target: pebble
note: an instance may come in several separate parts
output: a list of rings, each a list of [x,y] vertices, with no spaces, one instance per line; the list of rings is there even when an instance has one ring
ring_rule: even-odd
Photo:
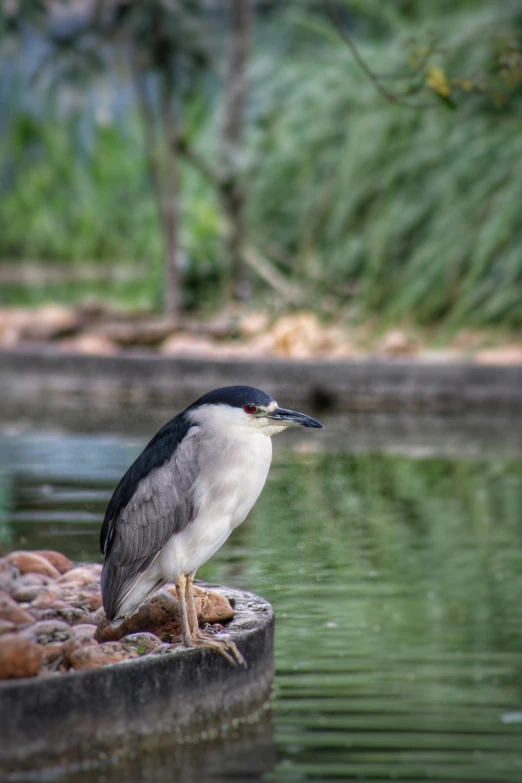
[[[161,645],[160,639],[152,633],[142,632],[138,632],[126,636],[122,638],[121,643],[126,646],[136,648],[140,655],[142,655],[151,652]]]
[[[93,640],[97,629],[97,625],[93,624],[82,623],[72,626],[71,630],[73,630],[76,637],[83,640],[88,641]]]
[[[54,579],[60,577],[60,573],[48,560],[41,556],[32,552],[20,551],[16,551],[6,555],[6,560],[16,566],[22,575],[30,572],[43,574],[49,576]]]
[[[45,645],[58,642],[64,642],[76,635],[71,627],[63,621],[53,619],[45,621],[39,621],[22,631],[22,636],[31,640],[41,645]]]
[[[77,670],[93,668],[101,668],[107,665],[133,658],[138,658],[139,654],[136,650],[124,645],[119,642],[110,642],[103,644],[91,644],[74,649],[69,655],[69,663],[72,668]]]
[[[0,651],[0,679],[31,677],[37,674],[41,666],[43,658],[43,651],[41,647],[32,641],[25,638],[18,634],[6,634],[1,638]]]
[[[162,655],[172,652],[172,646],[163,640],[180,638],[181,626],[175,586],[160,592],[134,615],[115,628],[108,622],[103,609],[100,588],[101,564],[89,564],[75,567],[67,557],[53,550],[15,551],[0,559],[0,678],[58,675],[70,669],[100,668],[107,665],[148,655]],[[233,608],[224,596],[194,585],[196,607],[201,627],[212,622],[209,628],[215,630],[234,615]]]
[[[53,550],[34,550],[34,554],[40,555],[53,565],[56,570],[62,575],[67,572],[73,569],[74,565],[71,560],[61,553]]]
[[[4,592],[0,592],[0,619],[17,625],[21,625],[33,622],[33,616],[20,607],[17,603],[11,596]]]
[[[13,633],[17,631],[17,627],[15,623],[6,620],[0,619],[0,636],[9,633]]]

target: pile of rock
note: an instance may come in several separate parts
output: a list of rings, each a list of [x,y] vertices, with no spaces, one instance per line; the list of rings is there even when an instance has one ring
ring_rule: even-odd
[[[172,651],[173,645],[182,644],[179,612],[175,598],[175,587],[169,587],[170,596],[160,593],[134,615],[117,627],[109,625],[103,610],[100,589],[101,564],[75,565],[59,551],[15,551],[0,560],[0,679],[54,675],[74,669],[96,668],[145,655],[157,655]],[[229,601],[218,593],[195,586],[196,603],[200,625],[211,624],[216,632],[235,614]]]

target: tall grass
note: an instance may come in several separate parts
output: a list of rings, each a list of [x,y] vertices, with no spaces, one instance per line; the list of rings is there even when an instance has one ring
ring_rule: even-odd
[[[302,28],[304,41],[278,60],[260,56],[257,67],[260,120],[253,133],[250,221],[256,235],[270,237],[291,259],[295,276],[330,290],[350,283],[356,294],[344,298],[363,314],[376,313],[393,320],[411,316],[426,324],[444,319],[449,325],[501,323],[512,326],[522,324],[522,179],[513,163],[522,156],[521,101],[514,99],[509,109],[495,108],[489,98],[464,96],[456,112],[441,107],[416,111],[387,103],[358,69],[344,43],[333,34],[330,25],[314,16],[292,13],[292,24]],[[443,57],[448,73],[467,77],[488,66],[496,32],[514,31],[522,15],[514,2],[457,6],[465,9],[395,26],[394,34],[361,39],[363,53],[375,71],[387,74],[405,70],[407,38],[427,41],[427,22],[448,53]],[[312,57],[309,40],[316,40]],[[389,82],[391,90],[402,87]]]

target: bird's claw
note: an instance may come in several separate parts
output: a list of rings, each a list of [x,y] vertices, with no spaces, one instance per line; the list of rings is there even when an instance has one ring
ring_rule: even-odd
[[[184,647],[209,647],[222,655],[232,666],[240,665],[248,668],[246,661],[235,643],[229,636],[218,637],[214,635],[199,631],[189,639],[183,641]]]

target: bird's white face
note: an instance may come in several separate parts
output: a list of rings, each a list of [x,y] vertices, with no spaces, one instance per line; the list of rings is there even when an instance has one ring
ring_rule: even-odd
[[[308,416],[292,411],[279,408],[275,400],[265,406],[252,403],[247,403],[241,407],[237,407],[224,404],[213,404],[203,405],[189,412],[188,416],[194,423],[224,434],[233,432],[237,435],[260,434],[270,437],[283,431],[291,426],[300,426],[318,428],[323,428],[320,423]]]
[[[279,408],[274,400],[266,409],[254,405],[250,406],[246,405],[242,408],[234,407],[224,404],[214,404],[204,405],[192,411],[188,415],[193,422],[206,428],[210,427],[216,431],[220,430],[224,433],[234,432],[238,434],[259,433],[270,437],[285,430],[291,426],[291,422],[275,421],[268,416]],[[250,412],[251,408],[255,409]]]

